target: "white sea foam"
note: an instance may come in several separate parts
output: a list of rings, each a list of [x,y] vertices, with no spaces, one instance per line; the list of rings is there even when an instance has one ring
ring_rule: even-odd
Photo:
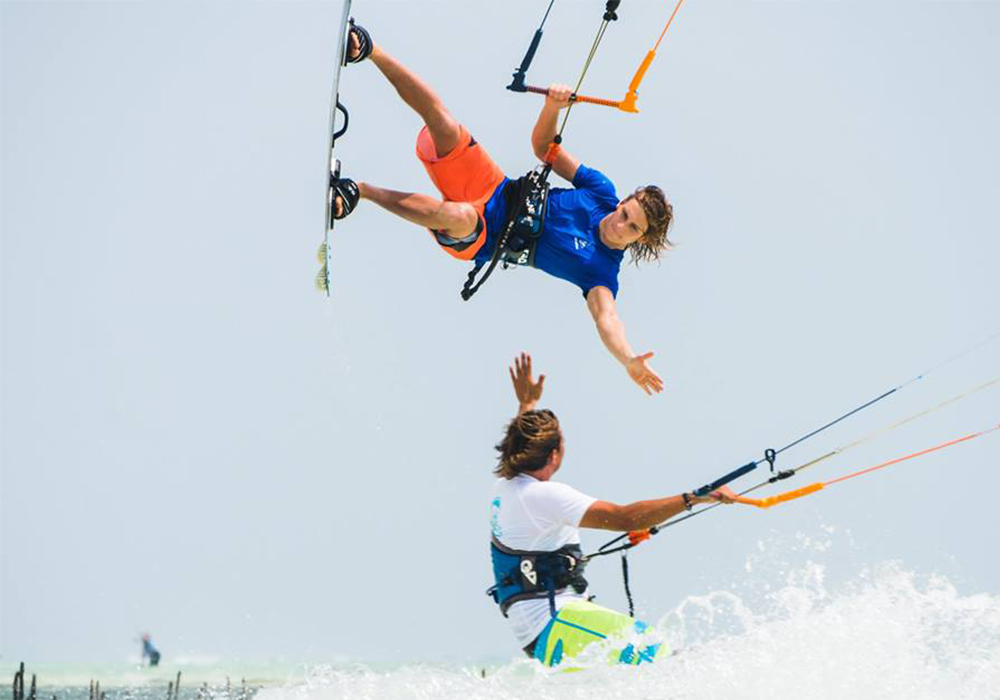
[[[919,576],[892,562],[864,570],[834,592],[825,582],[826,571],[821,564],[809,563],[788,570],[783,581],[759,595],[717,591],[689,597],[656,624],[654,632],[678,653],[643,667],[608,666],[592,654],[586,669],[577,673],[551,672],[524,658],[493,669],[447,667],[408,664],[385,672],[362,666],[313,668],[305,683],[263,689],[258,700],[501,700],[519,698],[542,700],[638,698],[748,700],[843,700],[861,698],[920,700],[1000,698],[1000,598],[984,594],[962,596],[944,576]]]
[[[259,700],[504,700],[516,698],[574,700],[629,698],[676,700],[851,700],[871,698],[881,700],[1000,700],[1000,596],[962,592],[944,575],[916,573],[896,562],[846,569],[853,553],[861,555],[849,532],[837,533],[826,527],[813,534],[774,533],[749,552],[741,575],[726,589],[693,593],[653,624],[650,633],[676,653],[659,657],[655,664],[637,667],[609,666],[604,659],[607,651],[595,647],[579,661],[585,670],[575,673],[550,670],[522,657],[489,667],[406,663],[405,659],[375,667],[340,658],[323,667],[290,662],[259,664],[217,661],[215,656],[190,654],[161,669],[138,668],[135,664],[100,667],[66,665],[36,668],[42,685],[59,686],[59,700],[86,700],[88,678],[100,678],[103,687],[131,689],[126,693],[109,693],[109,699],[152,700],[163,697],[167,683],[182,670],[185,700],[194,700],[198,687],[207,682],[211,697],[227,700],[240,697],[243,678]],[[644,596],[657,596],[655,582],[643,581]],[[831,558],[829,549],[834,546],[848,549]],[[223,681],[232,679],[232,693]]]

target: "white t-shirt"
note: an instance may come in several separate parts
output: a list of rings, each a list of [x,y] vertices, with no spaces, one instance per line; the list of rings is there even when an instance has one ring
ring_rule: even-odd
[[[565,484],[551,481],[541,481],[522,473],[511,480],[499,478],[495,484],[491,508],[491,533],[502,544],[510,548],[525,551],[554,551],[567,544],[580,544],[579,523],[589,508],[597,499],[586,495]],[[551,617],[548,598],[515,602],[508,610],[508,619],[520,646],[525,647],[540,634]],[[569,589],[568,593],[556,596],[555,603],[557,609],[569,601],[584,597]]]

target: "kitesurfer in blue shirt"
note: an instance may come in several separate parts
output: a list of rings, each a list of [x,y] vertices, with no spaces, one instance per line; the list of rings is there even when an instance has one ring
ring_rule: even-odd
[[[654,352],[634,352],[616,308],[619,269],[626,250],[635,264],[656,260],[672,246],[666,235],[672,219],[672,208],[656,185],[643,187],[620,199],[612,182],[598,170],[587,167],[565,149],[553,145],[559,112],[570,105],[571,91],[567,86],[555,85],[551,87],[531,136],[534,155],[551,163],[552,171],[572,184],[572,188],[551,188],[548,199],[543,231],[534,249],[533,266],[579,287],[604,345],[626,370],[631,379],[649,394],[662,391],[663,381],[648,363]],[[499,235],[513,215],[511,201],[518,199],[516,182],[506,177],[484,149],[450,113],[428,84],[375,44],[366,30],[352,23],[349,38],[348,63],[370,59],[425,124],[417,137],[416,154],[444,199],[417,193],[396,191],[342,177],[335,185],[335,209],[338,219],[350,214],[361,199],[370,201],[411,222],[428,229],[442,250],[459,259],[482,263],[492,257]]]

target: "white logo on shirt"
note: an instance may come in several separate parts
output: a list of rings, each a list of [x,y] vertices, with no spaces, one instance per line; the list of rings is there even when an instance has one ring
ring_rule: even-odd
[[[586,249],[590,245],[590,241],[574,237],[574,245],[576,250]]]

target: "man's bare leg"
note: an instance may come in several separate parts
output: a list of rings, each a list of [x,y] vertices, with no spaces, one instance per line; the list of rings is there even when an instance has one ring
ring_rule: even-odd
[[[440,99],[429,86],[414,73],[375,44],[369,58],[390,82],[407,105],[417,112],[426,125],[434,143],[439,158],[446,156],[459,144],[461,128],[457,121],[451,116]],[[356,55],[359,49],[358,39],[352,33],[349,39],[349,54]]]
[[[455,239],[464,238],[473,232],[478,224],[478,215],[471,203],[447,202],[422,194],[402,192],[382,188],[366,183],[358,183],[360,198],[372,201],[389,211],[418,225],[435,230]],[[435,146],[437,157],[444,157],[460,144],[462,128],[450,114],[434,91],[416,75],[376,45],[369,58],[390,82],[400,96],[423,120]],[[356,55],[358,49],[357,38],[351,34],[349,52]],[[335,204],[339,214],[342,203],[338,200]]]
[[[438,231],[449,237],[460,239],[472,233],[478,224],[478,215],[472,204],[461,202],[445,202],[424,194],[395,191],[360,182],[358,185],[361,198],[374,202],[392,213],[420,226]]]

